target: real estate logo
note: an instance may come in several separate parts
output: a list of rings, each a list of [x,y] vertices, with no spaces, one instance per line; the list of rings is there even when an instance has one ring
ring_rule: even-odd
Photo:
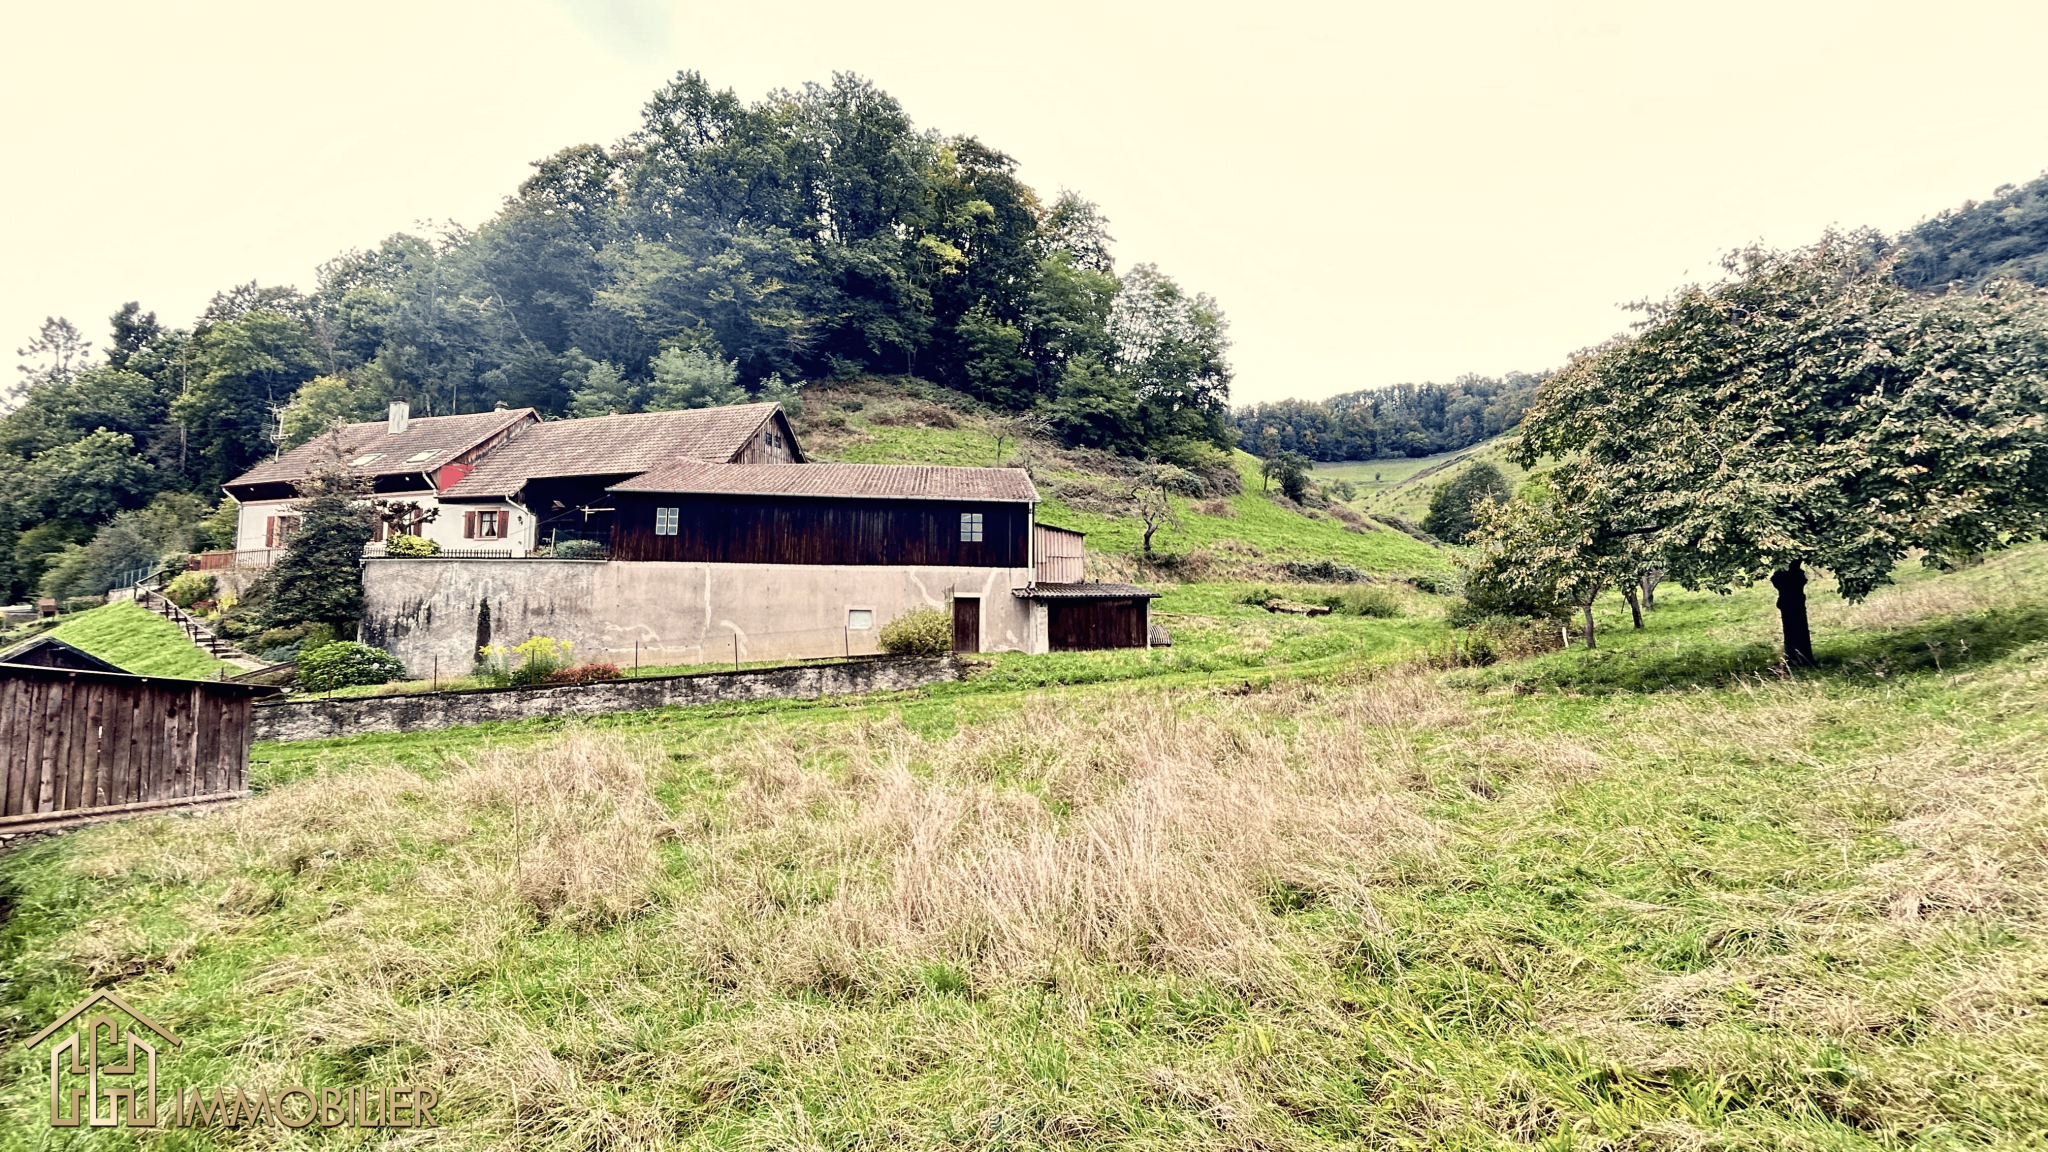
[[[285,1127],[437,1128],[432,1112],[439,1100],[435,1088],[418,1086],[285,1086],[274,1092],[227,1086],[168,1088],[160,1095],[158,1042],[175,1049],[182,1041],[108,990],[87,997],[27,1043],[32,1051],[70,1025],[76,1026],[49,1049],[49,1098],[51,1127],[225,1127],[273,1124]]]

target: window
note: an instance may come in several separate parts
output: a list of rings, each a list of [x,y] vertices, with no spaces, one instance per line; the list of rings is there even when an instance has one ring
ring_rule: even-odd
[[[366,467],[383,458],[384,453],[369,453],[360,456],[350,461],[350,465],[354,467]]]
[[[849,609],[847,626],[849,630],[868,630],[873,628],[873,609]]]
[[[978,512],[967,512],[960,515],[960,541],[965,542],[982,542],[984,530],[983,514]]]
[[[266,547],[276,548],[286,546],[299,527],[301,517],[294,515],[283,515],[269,518],[266,534]]]
[[[474,538],[496,539],[501,537],[503,527],[508,526],[505,521],[505,514],[498,511],[475,511],[465,513],[465,537]]]
[[[655,535],[678,536],[679,518],[679,508],[670,507],[666,508],[657,507],[655,511]]]
[[[415,464],[427,461],[440,454],[441,450],[437,449],[432,449],[418,452],[407,458],[406,463]]]

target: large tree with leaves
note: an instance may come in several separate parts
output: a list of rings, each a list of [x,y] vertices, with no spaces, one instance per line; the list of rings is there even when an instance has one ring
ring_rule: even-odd
[[[1526,467],[1541,455],[1574,459],[1579,491],[1611,502],[1603,530],[1637,540],[1669,577],[1688,587],[1725,591],[1767,578],[1777,590],[1787,663],[1805,667],[1815,662],[1804,591],[1813,569],[1831,573],[1842,596],[1856,601],[1888,581],[1895,566],[1915,547],[1966,552],[1998,547],[2041,530],[2048,482],[2048,354],[2041,297],[2015,284],[1981,297],[1919,298],[1892,281],[1871,237],[1831,234],[1816,246],[1789,252],[1749,249],[1730,256],[1723,283],[1689,288],[1653,308],[1636,334],[1584,355],[1542,385],[1517,449]]]

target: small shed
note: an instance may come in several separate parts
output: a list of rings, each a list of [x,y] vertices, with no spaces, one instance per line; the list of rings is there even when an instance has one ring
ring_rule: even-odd
[[[0,663],[0,833],[71,825],[111,816],[235,799],[245,795],[252,702],[281,691],[273,687],[222,682],[183,680],[28,664]]]
[[[1014,590],[1013,595],[1044,606],[1047,643],[1050,651],[1075,651],[1117,648],[1147,648],[1150,640],[1150,601],[1160,594],[1128,583],[1078,583],[1042,584]]]

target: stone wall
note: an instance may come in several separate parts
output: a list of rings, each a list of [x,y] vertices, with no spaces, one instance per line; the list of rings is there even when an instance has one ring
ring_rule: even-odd
[[[645,666],[876,655],[880,626],[915,606],[950,610],[954,597],[980,597],[982,650],[1045,651],[1043,625],[1011,592],[1030,583],[1031,569],[829,565],[787,565],[508,559],[425,559],[366,559],[362,641],[397,655],[414,677],[467,675],[483,645],[513,645],[537,635],[571,643],[574,661],[632,666],[636,658]],[[870,628],[849,628],[849,614],[865,611]]]
[[[591,716],[683,705],[860,694],[911,689],[959,679],[960,662],[949,656],[933,658],[897,658],[684,676],[640,678],[552,688],[460,691],[411,695],[304,700],[254,707],[251,719],[252,740],[295,741],[364,734],[424,731],[488,722],[564,716]]]

